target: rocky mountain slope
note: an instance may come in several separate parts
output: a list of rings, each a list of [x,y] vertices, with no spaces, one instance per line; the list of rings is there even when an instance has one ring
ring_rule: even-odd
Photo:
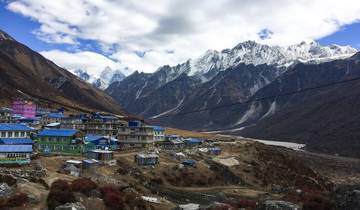
[[[208,108],[224,104],[244,101],[248,99],[260,89],[270,83],[289,68],[301,62],[312,63],[319,63],[335,59],[349,57],[357,51],[349,46],[344,47],[336,45],[322,46],[315,42],[307,43],[303,42],[299,44],[285,47],[263,45],[252,41],[248,41],[239,44],[231,49],[226,49],[220,52],[210,50],[200,57],[172,67],[165,65],[152,74],[135,72],[120,82],[116,82],[109,86],[106,91],[123,105],[127,110],[151,119],[156,119],[161,123],[184,128],[183,121],[178,118],[158,119],[162,116]],[[187,123],[187,129],[213,129],[224,126],[215,113],[204,113],[195,116],[198,120]]]
[[[274,95],[280,95],[308,88],[353,78],[360,75],[359,55],[354,48],[332,45],[323,47],[315,43],[301,43],[297,45],[286,47],[272,47],[251,42],[246,42],[240,44],[232,49],[220,52],[212,51],[206,52],[204,56],[173,67],[165,66],[150,74],[136,72],[120,82],[113,83],[106,91],[118,101],[124,101],[123,106],[130,111],[143,116],[151,122],[174,127],[193,130],[212,131],[235,134],[264,139],[294,141],[307,144],[307,149],[331,153],[339,153],[345,155],[355,155],[360,148],[358,140],[360,133],[355,130],[360,121],[356,113],[360,93],[355,81],[348,85],[342,85],[306,92],[301,94],[289,95],[258,101],[258,99]]]
[[[309,65],[301,64],[288,71],[266,87],[256,93],[253,97],[255,99],[270,95],[277,95],[299,90],[343,81],[352,80],[352,81],[313,90],[298,94],[274,98],[267,100],[254,102],[249,105],[248,110],[252,107],[258,111],[257,116],[253,115],[253,125],[251,125],[251,121],[245,122],[237,127],[249,125],[243,130],[235,133],[247,136],[270,139],[301,142],[307,144],[307,149],[329,153],[337,153],[343,155],[359,156],[360,145],[359,136],[360,116],[357,111],[360,106],[360,52],[348,59],[330,62],[317,65]],[[274,113],[263,119],[264,113],[269,112],[270,107],[274,107]],[[244,115],[243,113],[234,111],[238,115]]]
[[[3,31],[0,31],[0,98],[2,102],[8,105],[13,98],[20,97],[29,98],[44,106],[60,106],[75,110],[90,111],[94,110],[105,111],[116,113],[124,113],[121,107],[112,98],[102,91],[94,87],[83,81],[71,73],[64,69],[59,67],[36,52],[15,40]]]
[[[126,76],[119,70],[114,70],[109,67],[106,67],[100,74],[99,76],[89,74],[86,70],[78,69],[73,71],[74,74],[83,80],[102,90],[106,89],[108,86],[115,82],[119,82],[123,80]]]

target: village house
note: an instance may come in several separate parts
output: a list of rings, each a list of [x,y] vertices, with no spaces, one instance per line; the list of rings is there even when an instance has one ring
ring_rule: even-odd
[[[58,153],[82,153],[94,148],[94,146],[90,144],[84,144],[84,137],[83,133],[78,130],[74,129],[42,129],[37,136],[36,142],[36,146],[39,151],[47,153],[55,152]]]
[[[31,101],[29,101],[21,99],[18,99],[13,101],[12,106],[13,114],[21,116],[25,118],[35,118],[36,114],[36,104]]]
[[[12,123],[13,121],[12,114],[12,110],[9,108],[2,107],[1,109],[0,107],[0,123]]]
[[[61,112],[52,112],[50,113],[49,113],[41,117],[41,124],[44,125],[50,124],[53,123],[61,123],[62,119],[66,118],[65,117],[65,115]]]
[[[68,118],[62,119],[61,124],[61,128],[79,129],[86,134],[90,134],[102,136],[110,136],[117,137],[118,131],[121,127],[125,127],[127,125],[127,121],[123,120],[116,116],[94,113],[90,116],[86,116],[82,115],[76,116],[71,116]]]
[[[74,160],[67,160],[64,165],[62,169],[63,173],[78,177],[81,175],[82,161]]]
[[[9,123],[0,123],[0,138],[29,138],[31,134],[34,130],[35,129],[26,125],[21,124]]]
[[[97,149],[93,150],[92,150],[86,153],[86,157],[90,159],[100,160],[101,161],[108,161],[113,160],[113,151]]]
[[[86,159],[82,161],[82,165],[83,169],[97,169],[95,168],[99,167],[99,161],[95,159]]]
[[[153,129],[154,141],[156,142],[160,142],[165,140],[165,129],[164,127],[156,126],[151,126]]]
[[[60,128],[67,129],[75,129],[80,130],[85,133],[85,126],[84,122],[87,118],[88,117],[84,114],[80,114],[78,115],[70,115],[69,117],[61,118],[59,124]]]
[[[195,167],[196,165],[196,161],[191,159],[187,159],[187,160],[182,161],[182,165],[186,166],[187,167]]]
[[[34,143],[32,139],[28,138],[0,138],[0,145],[33,145]]]
[[[118,149],[119,147],[118,140],[112,137],[108,136],[101,136],[89,134],[85,136],[85,142],[87,142],[92,143],[95,147],[97,149],[114,150]]]
[[[181,149],[185,147],[185,143],[180,139],[175,139],[167,138],[167,139],[159,143],[157,143],[158,146],[166,150],[172,150]]]
[[[32,145],[0,145],[0,164],[21,164],[19,165],[25,164],[29,164],[31,160],[31,156],[33,149],[32,150]]]
[[[193,147],[201,145],[203,142],[202,140],[194,138],[187,138],[189,139],[185,139],[184,142],[186,147]]]
[[[144,125],[142,122],[138,121],[129,121],[128,126],[126,127],[121,127],[118,132],[118,137],[119,143],[121,147],[137,147],[150,148],[154,146],[154,135],[153,128],[150,126]]]
[[[207,154],[214,155],[220,155],[222,150],[220,150],[222,149],[218,147],[214,147],[212,148],[208,148],[207,152],[209,153]]]
[[[140,154],[136,154],[134,158],[135,163],[141,166],[151,166],[155,165],[159,163],[159,156],[156,154],[152,153],[146,154],[142,153]]]

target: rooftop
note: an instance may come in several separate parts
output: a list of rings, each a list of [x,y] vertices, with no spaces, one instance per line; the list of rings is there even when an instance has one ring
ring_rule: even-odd
[[[64,114],[62,113],[49,113],[48,116],[50,118],[65,118]]]
[[[112,141],[118,141],[116,138],[108,136],[103,136],[91,134],[87,134],[85,138],[86,141],[90,141],[90,142],[102,139],[110,139]]]
[[[75,129],[45,129],[39,132],[38,136],[57,136],[66,137],[70,137],[74,135],[79,131]]]
[[[32,145],[0,145],[0,153],[9,152],[32,152]]]
[[[33,141],[31,139],[27,138],[0,138],[0,143],[7,145],[18,145],[33,144]]]
[[[105,150],[95,149],[97,150],[92,150],[92,152],[99,153],[113,153],[113,151]]]
[[[136,156],[142,158],[158,158],[159,156],[157,154],[151,153],[150,154],[140,153],[141,154],[137,154]]]
[[[33,128],[23,124],[9,123],[0,123],[0,131],[31,131],[35,129]]]
[[[71,164],[77,164],[75,165],[80,164],[82,163],[82,161],[76,160],[67,160],[66,163]]]
[[[154,131],[165,131],[165,128],[160,126],[149,126],[152,127]]]

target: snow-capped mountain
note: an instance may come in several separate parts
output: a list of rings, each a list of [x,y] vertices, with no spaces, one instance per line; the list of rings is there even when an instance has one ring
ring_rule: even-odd
[[[257,65],[263,64],[272,65],[280,68],[290,66],[298,62],[308,63],[309,62],[314,62],[319,63],[336,59],[349,57],[358,51],[350,46],[329,45],[327,46],[322,46],[315,42],[306,43],[305,41],[298,44],[285,47],[275,46],[270,46],[257,43],[253,41],[247,41],[242,43],[241,43],[231,49],[226,49],[219,52],[215,50],[209,50],[197,59],[192,59],[188,61],[189,65],[184,69],[187,74],[191,76],[193,75],[200,76],[205,81],[207,81],[217,74],[218,71],[221,71],[241,63]]]
[[[154,123],[161,123],[165,125],[190,129],[219,129],[227,123],[230,118],[237,118],[237,126],[251,118],[258,119],[272,115],[278,108],[275,103],[263,116],[257,109],[246,110],[237,116],[223,110],[211,112],[204,112],[188,117],[157,118],[164,115],[208,109],[219,106],[247,101],[259,91],[267,86],[290,70],[300,65],[307,66],[311,64],[315,66],[329,61],[348,58],[357,52],[354,48],[347,46],[330,45],[322,46],[315,42],[308,43],[304,42],[289,46],[270,46],[247,40],[231,49],[226,49],[221,51],[209,50],[198,58],[189,60],[184,63],[173,66],[163,66],[152,74],[135,72],[120,82],[115,82],[107,88],[106,92],[121,103],[128,111],[152,120],[160,119]]]
[[[105,67],[105,69],[101,72],[99,76],[90,74],[85,70],[79,69],[74,70],[73,73],[79,77],[81,79],[90,83],[94,86],[101,89],[105,89],[114,82],[117,82],[122,80],[126,77],[125,76],[120,70],[114,70],[109,67]]]
[[[184,63],[172,67],[166,66],[161,67],[154,73],[161,71],[165,68],[166,70],[167,77],[161,78],[160,83],[162,85],[175,79],[179,76],[184,73],[190,76],[196,76],[204,82],[208,81],[214,77],[219,71],[222,71],[232,66],[235,66],[241,63],[257,65],[264,64],[275,66],[283,70],[290,66],[299,62],[308,63],[320,63],[352,56],[357,50],[349,46],[341,46],[334,44],[326,46],[322,46],[316,42],[302,42],[298,44],[289,46],[271,46],[254,42],[255,41],[247,41],[239,44],[231,49],[225,49],[220,52],[215,50],[209,50],[199,57],[194,59],[190,59]]]

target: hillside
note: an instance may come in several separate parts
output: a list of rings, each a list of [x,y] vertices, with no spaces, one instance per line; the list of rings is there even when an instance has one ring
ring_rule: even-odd
[[[97,110],[111,112],[120,114],[125,112],[112,98],[102,91],[83,81],[63,68],[59,67],[36,52],[24,45],[18,42],[1,30],[0,32],[0,99],[4,105],[9,105],[12,99],[19,97],[27,98],[33,100],[43,106],[63,107],[74,110],[89,111]]]
[[[259,102],[252,103],[253,106],[260,107],[270,107],[273,103],[277,110],[274,114],[257,122],[241,131],[235,133],[246,136],[251,137],[276,140],[293,141],[307,144],[306,149],[328,153],[360,157],[360,134],[359,130],[360,122],[360,116],[358,110],[360,106],[360,80],[354,80],[354,81],[322,88],[294,95],[286,96]],[[260,98],[270,95],[277,95],[297,90],[347,80],[355,79],[360,77],[360,52],[349,59],[335,61],[318,65],[299,65],[278,78],[272,83],[258,92],[253,98]]]

